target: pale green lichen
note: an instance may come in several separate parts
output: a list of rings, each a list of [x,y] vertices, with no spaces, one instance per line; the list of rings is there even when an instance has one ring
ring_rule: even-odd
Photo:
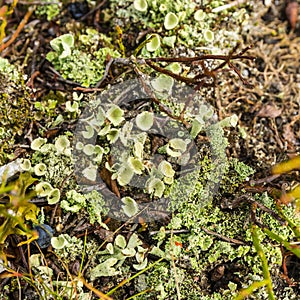
[[[116,50],[112,49],[108,38],[92,29],[87,29],[86,32],[81,35],[77,38],[69,34],[62,35],[51,41],[51,45],[54,51],[52,51],[47,54],[47,58],[61,74],[64,78],[69,79],[82,84],[85,88],[93,85],[100,81],[104,73],[105,67],[105,62],[108,57],[120,57],[120,54]]]
[[[55,144],[50,143],[42,144],[38,143],[38,141],[45,142],[44,138],[35,140],[33,145],[40,145],[35,147],[37,150],[32,154],[31,162],[33,165],[43,163],[46,167],[45,171],[43,175],[41,175],[41,180],[48,182],[54,186],[60,188],[64,180],[70,176],[73,172],[73,160],[70,155],[71,151],[71,147],[67,135],[62,135],[56,139]],[[70,178],[71,179],[68,181],[69,187],[75,186],[75,182]]]
[[[204,206],[193,196],[190,200],[174,204],[179,209],[168,226],[172,230],[185,228],[189,229],[189,233],[176,235],[169,239],[160,231],[157,236],[158,246],[165,241],[178,240],[182,242],[183,247],[179,253],[176,274],[172,274],[172,266],[161,262],[155,269],[147,275],[146,288],[151,288],[155,291],[151,295],[141,297],[137,299],[147,299],[155,296],[159,299],[170,299],[178,293],[174,279],[183,276],[184,280],[178,280],[181,296],[187,299],[231,299],[238,294],[241,287],[245,288],[255,280],[262,280],[262,271],[260,258],[256,255],[256,251],[252,244],[249,215],[250,211],[243,206],[231,211],[223,211],[215,205]],[[208,280],[208,272],[217,264],[227,264],[233,261],[240,269],[237,273],[243,285],[238,287],[228,280],[228,285],[219,292],[211,293],[207,297],[207,282],[202,288],[201,284],[191,282],[193,289],[187,289],[185,283],[191,278],[199,277]],[[259,230],[259,238],[262,242],[261,246],[267,258],[274,285],[280,284],[279,269],[282,262],[282,253],[279,245],[275,246],[269,241],[266,234]],[[263,211],[259,211],[260,221],[285,239],[291,240],[294,235],[291,228],[282,225],[269,214]],[[229,238],[238,239],[245,241],[245,245],[237,245],[221,240],[215,236],[207,233],[202,228],[206,229]],[[274,210],[276,209],[274,200],[265,193],[261,195],[257,195],[256,200]],[[284,212],[295,220],[296,226],[300,225],[299,221],[292,207],[287,207]],[[170,249],[167,248],[163,251],[156,249],[150,253],[167,258],[170,254]],[[265,299],[267,294],[263,288],[254,293],[253,299]],[[286,286],[279,294],[293,295],[293,291]],[[183,262],[191,267],[188,272],[180,267]],[[195,195],[201,192],[201,186],[199,186]],[[240,184],[243,177],[239,177]],[[164,280],[165,276],[170,280]]]
[[[127,23],[134,23],[142,29],[149,28],[153,31],[161,36],[164,47],[150,48],[144,47],[141,52],[142,56],[149,57],[169,54],[169,48],[175,48],[175,42],[178,47],[183,45],[187,48],[206,50],[213,52],[221,52],[225,49],[234,45],[239,41],[238,33],[240,29],[240,24],[247,25],[248,14],[242,8],[237,11],[226,11],[225,15],[210,9],[216,8],[222,5],[223,1],[212,1],[200,4],[204,7],[209,7],[204,11],[194,2],[189,0],[177,1],[168,1],[164,0],[152,1],[133,1],[132,5],[128,5],[128,1],[123,0],[119,1],[113,0],[108,8],[104,10],[107,17],[125,28]],[[219,23],[228,21],[230,18],[230,22],[226,29],[221,28],[216,31],[211,30],[216,28]]]
[[[57,237],[56,237],[51,238],[53,239],[52,243],[57,246],[58,242],[58,238],[61,242],[62,243],[58,243],[62,246],[55,249],[56,254],[67,263],[74,261],[77,259],[81,259],[84,247],[83,241],[82,240],[75,237],[75,236],[71,237],[70,235],[66,234],[62,234]]]
[[[90,271],[90,276],[92,281],[99,277],[106,276],[113,276],[117,275],[121,273],[121,269],[126,260],[132,258],[136,260],[137,264],[133,264],[133,267],[137,270],[143,269],[147,264],[147,259],[144,254],[147,250],[141,247],[142,243],[137,234],[133,233],[127,242],[125,238],[121,235],[117,235],[115,238],[114,243],[107,243],[105,251],[98,252],[99,260],[96,267],[92,268]]]
[[[95,190],[85,194],[80,193],[74,190],[69,190],[64,198],[60,201],[60,205],[62,209],[69,212],[76,213],[80,212],[87,215],[90,222],[92,225],[96,222],[102,226],[102,227],[107,228],[107,227],[102,221],[101,215],[105,215],[108,213],[108,209],[106,205],[102,195]]]
[[[129,217],[131,217],[138,213],[139,209],[138,210],[138,205],[135,200],[130,197],[124,197],[120,200],[123,202],[122,208],[125,214]]]

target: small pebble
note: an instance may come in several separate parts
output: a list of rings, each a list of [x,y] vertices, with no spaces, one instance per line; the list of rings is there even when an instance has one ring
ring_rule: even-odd
[[[77,20],[79,19],[88,13],[89,10],[88,5],[86,2],[73,2],[75,3],[70,3],[68,7],[68,10],[71,14],[74,19]]]
[[[34,227],[34,230],[36,230],[38,234],[39,238],[36,241],[39,246],[39,247],[43,249],[48,247],[51,243],[51,239],[54,233],[54,231],[49,225],[45,224],[41,224]]]

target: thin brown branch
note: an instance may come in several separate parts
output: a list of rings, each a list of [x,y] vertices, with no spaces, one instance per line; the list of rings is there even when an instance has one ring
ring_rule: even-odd
[[[18,26],[16,30],[13,34],[12,36],[7,42],[0,45],[0,52],[1,52],[13,43],[16,39],[25,25],[28,21],[35,8],[34,5],[33,7],[29,7],[29,8],[23,19]]]
[[[206,233],[217,237],[227,242],[236,244],[241,245],[245,245],[245,241],[244,243],[243,241],[231,238],[229,238],[223,235],[210,230],[202,226],[201,229]]]

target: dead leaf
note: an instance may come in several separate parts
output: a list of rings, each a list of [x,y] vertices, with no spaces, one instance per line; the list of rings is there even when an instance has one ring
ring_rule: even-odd
[[[285,124],[283,127],[283,137],[289,144],[296,145],[296,138],[290,124]]]
[[[291,1],[287,1],[285,11],[286,16],[289,23],[293,31],[295,29],[297,21],[298,15],[298,5],[297,1],[293,0],[289,0]]]
[[[270,103],[263,105],[259,111],[256,116],[260,117],[264,117],[275,118],[281,115],[282,111],[283,110],[279,108],[273,103]]]
[[[100,172],[100,176],[101,178],[111,190],[118,198],[122,198],[121,197],[116,181],[117,180],[112,180],[111,177],[112,176],[111,172],[104,167]]]

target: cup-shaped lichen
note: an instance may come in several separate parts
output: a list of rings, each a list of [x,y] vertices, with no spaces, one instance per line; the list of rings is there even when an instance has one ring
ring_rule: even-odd
[[[58,188],[53,188],[55,189],[52,189],[50,193],[47,196],[47,200],[49,205],[56,204],[60,199],[60,192]]]
[[[169,47],[174,48],[177,36],[176,38],[176,35],[172,35],[174,36],[167,36],[163,37],[163,44],[167,45]]]
[[[66,104],[66,112],[74,113],[74,112],[76,113],[80,113],[79,106],[78,102],[75,102],[71,103],[71,101],[67,101]]]
[[[166,30],[170,30],[174,28],[178,25],[179,21],[178,17],[174,14],[175,13],[170,12],[165,16],[164,25],[164,26]]]
[[[128,164],[135,174],[141,175],[144,169],[144,166],[140,159],[132,157],[129,157],[128,162]]]
[[[85,127],[85,131],[82,132],[82,134],[85,139],[89,139],[93,137],[94,135],[94,128],[90,125],[86,125]]]
[[[45,138],[39,138],[41,137],[37,138],[31,142],[31,149],[37,151],[39,151],[44,144],[47,143],[47,139]]]
[[[160,198],[161,198],[165,189],[165,186],[163,181],[158,178],[152,177],[154,178],[150,178],[150,180],[148,182],[148,191],[151,195],[153,193],[154,196]]]
[[[130,182],[134,174],[134,172],[130,166],[125,164],[120,168],[116,174],[116,176],[118,183],[122,186],[128,185]]]
[[[148,131],[152,126],[153,124],[154,116],[152,112],[145,111],[137,115],[136,119],[136,123],[137,127],[144,131]]]
[[[47,167],[44,163],[40,163],[34,166],[34,173],[38,176],[42,176],[46,173],[47,169]]]
[[[181,139],[177,138],[173,138],[175,139],[171,139],[168,143],[166,149],[167,154],[173,157],[179,157],[186,151],[187,147],[187,145],[185,141]]]
[[[134,145],[134,147],[133,152],[136,157],[141,159],[143,156],[143,152],[144,146],[141,142],[137,141],[136,141]]]
[[[20,165],[21,169],[24,171],[29,171],[31,168],[31,163],[29,159],[23,159],[23,160]]]
[[[50,183],[46,182],[41,182],[36,185],[35,190],[38,196],[43,197],[47,196],[53,189],[53,188]]]
[[[129,217],[131,217],[138,213],[138,205],[135,200],[130,197],[125,197],[120,200],[123,202],[122,208],[125,214]]]
[[[113,128],[109,130],[106,136],[108,141],[111,143],[113,143],[118,139],[119,135],[119,129]]]
[[[109,121],[115,126],[121,125],[119,124],[124,120],[123,116],[124,112],[121,108],[116,105],[112,104],[111,106],[106,113],[106,116]]]
[[[159,49],[161,45],[160,38],[161,37],[157,34],[153,34],[149,39],[149,41],[146,45],[146,47],[147,51],[152,52],[153,52]]]
[[[148,4],[146,0],[134,0],[134,1],[133,5],[135,9],[141,12],[146,12],[148,8]]]
[[[61,235],[57,237],[52,237],[51,240],[51,244],[54,249],[63,249],[68,243],[69,242],[65,239],[64,235]]]
[[[209,43],[213,42],[214,38],[214,34],[211,30],[207,29],[205,31],[204,29],[203,36],[204,40]]]
[[[55,147],[57,151],[59,154],[63,154],[69,156],[71,155],[70,141],[68,139],[65,135],[62,135],[57,138],[55,142]]]
[[[86,168],[84,169],[82,173],[85,178],[91,181],[95,181],[97,177],[97,167],[92,164],[91,164]]]
[[[172,178],[175,174],[175,172],[172,167],[170,163],[165,160],[164,160],[159,164],[158,169],[164,176]]]
[[[71,55],[71,49],[73,48],[74,44],[74,38],[72,34],[64,34],[50,41],[50,44],[54,51],[55,51],[59,53],[59,58],[62,59],[67,57]]]
[[[172,72],[176,74],[180,74],[182,72],[182,68],[180,64],[177,62],[173,62],[175,63],[172,63],[166,67],[166,69],[171,71]]]
[[[197,10],[194,15],[194,19],[197,21],[201,21],[205,19],[206,15],[206,13],[202,10]]]
[[[156,78],[151,81],[151,84],[155,91],[159,92],[160,93],[165,92],[170,93],[174,83],[174,79],[171,77],[164,74],[161,74]]]
[[[90,156],[94,154],[95,146],[91,144],[86,144],[85,146],[84,144],[83,151],[86,155]]]

